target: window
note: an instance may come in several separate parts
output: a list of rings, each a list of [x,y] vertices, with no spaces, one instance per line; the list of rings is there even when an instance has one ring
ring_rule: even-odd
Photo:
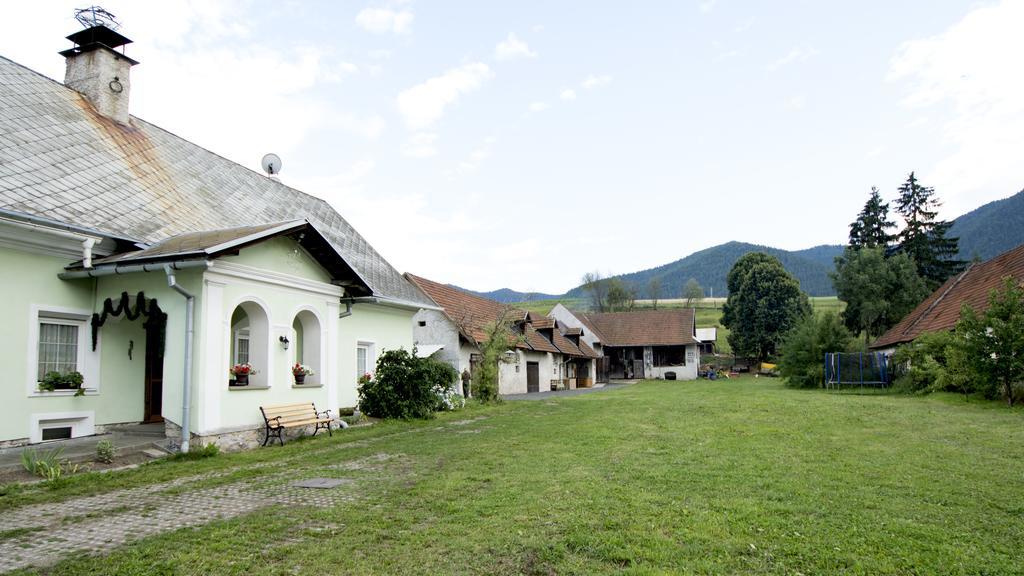
[[[375,343],[363,341],[357,342],[356,357],[356,364],[357,378],[361,377],[365,374],[374,372],[376,360],[376,356]]]
[[[235,353],[234,364],[244,364],[249,363],[250,357],[249,349],[250,343],[249,333],[248,330],[236,332],[235,347]]]
[[[357,346],[357,377],[362,377],[363,375],[368,373],[367,366],[368,368],[368,347],[364,345]]]
[[[82,332],[82,323],[71,321],[41,317],[39,323],[39,336],[37,366],[37,378],[40,382],[47,373],[53,371],[64,373],[80,371],[79,354],[80,333]]]
[[[97,394],[100,388],[99,365],[103,334],[98,334],[94,346],[90,336],[89,324],[90,310],[32,304],[31,309],[25,369],[26,390],[29,395],[59,396],[77,393],[71,390],[41,391],[38,384],[48,372],[80,372],[84,378],[83,388],[90,394]]]
[[[426,327],[427,323],[426,321],[419,321],[418,324],[421,327]]]

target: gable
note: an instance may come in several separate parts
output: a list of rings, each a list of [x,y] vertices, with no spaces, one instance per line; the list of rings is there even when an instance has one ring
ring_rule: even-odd
[[[294,239],[287,237],[276,237],[241,249],[237,255],[227,255],[217,258],[216,262],[223,262],[243,265],[320,282],[330,283],[332,279],[329,273],[315,260]]]

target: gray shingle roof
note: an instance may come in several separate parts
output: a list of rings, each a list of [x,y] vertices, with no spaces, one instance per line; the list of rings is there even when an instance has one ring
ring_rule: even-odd
[[[134,116],[126,127],[97,114],[83,96],[61,84],[0,56],[0,207],[152,243],[186,233],[306,219],[317,228],[372,290],[375,295],[429,305],[420,292],[411,286],[361,235],[324,200],[308,195],[226,159]]]

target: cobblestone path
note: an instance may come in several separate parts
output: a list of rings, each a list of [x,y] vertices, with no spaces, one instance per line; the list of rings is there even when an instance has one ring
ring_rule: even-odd
[[[32,566],[48,566],[72,555],[101,553],[126,543],[159,533],[206,524],[213,521],[235,517],[277,504],[328,507],[356,498],[359,481],[337,472],[382,468],[391,455],[378,454],[370,457],[340,464],[301,469],[290,468],[286,473],[273,473],[217,485],[202,487],[239,470],[270,467],[268,464],[257,464],[225,472],[181,478],[172,481],[47,504],[29,505],[6,512],[0,531],[9,532],[23,530],[22,534],[0,540],[0,573]],[[321,476],[344,479],[340,486],[326,489],[292,487],[295,481]]]

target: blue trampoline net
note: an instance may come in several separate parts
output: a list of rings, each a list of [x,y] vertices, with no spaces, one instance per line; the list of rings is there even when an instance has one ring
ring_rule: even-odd
[[[858,352],[854,353],[826,353],[824,360],[824,376],[826,388],[836,388],[844,386],[861,386],[886,387],[890,385],[892,376],[890,368],[890,356],[880,352]]]

